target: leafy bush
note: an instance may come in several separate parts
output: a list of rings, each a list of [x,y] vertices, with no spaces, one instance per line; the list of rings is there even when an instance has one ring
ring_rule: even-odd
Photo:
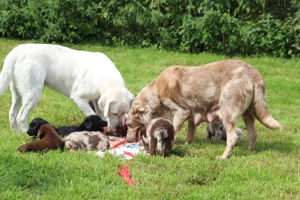
[[[21,39],[34,39],[43,42],[69,42],[76,43],[86,41],[97,41],[105,45],[119,45],[147,47],[152,46],[169,50],[196,53],[204,51],[230,55],[240,54],[244,55],[265,54],[282,57],[300,57],[300,3],[296,0],[283,0],[279,1],[267,0],[256,0],[252,1],[236,0],[225,1],[221,0],[212,1],[208,0],[199,1],[195,0],[147,0],[143,1],[133,0],[120,1],[116,0],[48,0],[44,1],[24,0],[2,0],[0,4],[0,36]]]

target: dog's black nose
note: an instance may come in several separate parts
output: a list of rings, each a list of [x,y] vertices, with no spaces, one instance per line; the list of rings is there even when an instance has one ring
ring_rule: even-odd
[[[116,129],[123,129],[123,126],[122,125],[118,125],[117,124]]]
[[[102,121],[102,123],[101,123],[103,126],[104,127],[108,125],[107,121]]]

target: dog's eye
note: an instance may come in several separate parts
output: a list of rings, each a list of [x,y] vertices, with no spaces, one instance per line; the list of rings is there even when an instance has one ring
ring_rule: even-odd
[[[111,113],[114,115],[118,115],[118,113]]]

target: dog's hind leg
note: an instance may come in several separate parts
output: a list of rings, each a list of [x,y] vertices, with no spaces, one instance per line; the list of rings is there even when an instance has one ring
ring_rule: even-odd
[[[22,95],[22,106],[18,114],[17,118],[17,122],[19,127],[22,132],[26,132],[27,130],[27,122],[29,114],[33,109],[36,105],[40,97],[43,87],[43,86],[39,87],[33,88],[28,88],[28,90],[23,88],[23,90],[26,95]]]
[[[254,149],[257,137],[257,132],[254,125],[255,118],[253,113],[250,107],[242,116],[247,129],[248,135],[249,140],[248,151],[252,151]]]
[[[21,101],[21,97],[18,93],[16,87],[15,89],[15,84],[11,80],[10,86],[12,97],[12,104],[9,112],[9,116],[10,128],[13,130],[17,131],[19,130],[18,127],[17,118],[18,112],[20,105]]]

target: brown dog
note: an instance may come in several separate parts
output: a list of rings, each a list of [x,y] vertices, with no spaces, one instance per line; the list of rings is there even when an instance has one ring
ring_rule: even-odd
[[[188,121],[188,130],[186,143],[190,143],[194,140],[196,127],[203,121],[212,122],[218,118],[222,120],[227,134],[227,143],[226,148],[223,154],[220,158],[225,159],[229,157],[238,137],[235,131],[235,126],[237,118],[242,116],[247,129],[249,141],[248,150],[253,150],[256,142],[257,134],[254,125],[255,118],[268,128],[273,129],[281,129],[281,125],[272,117],[267,108],[265,94],[265,85],[261,74],[254,68],[248,64],[240,60],[226,60],[195,67],[171,66],[155,79],[147,86],[140,91],[133,103],[129,112],[127,122],[128,127],[127,140],[129,142],[133,140],[132,128],[139,124],[147,126],[152,119],[159,117],[173,117],[173,123],[175,130],[175,139],[187,119]]]
[[[47,150],[63,149],[64,144],[61,138],[57,133],[58,128],[54,126],[49,124],[45,124],[40,127],[36,137],[41,139],[23,145],[18,148],[18,151],[22,152],[20,153],[31,152],[39,152]]]

